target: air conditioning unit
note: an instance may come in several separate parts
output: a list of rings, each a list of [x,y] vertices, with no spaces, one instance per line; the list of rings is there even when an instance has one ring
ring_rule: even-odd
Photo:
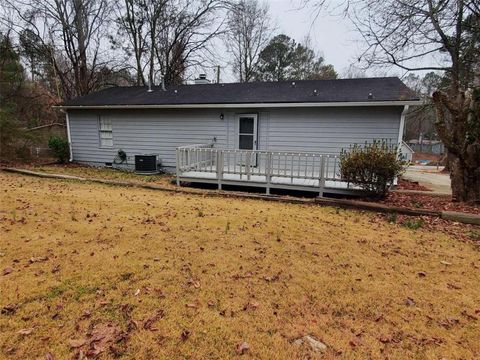
[[[141,155],[135,155],[135,171],[136,173],[145,174],[155,174],[159,172],[158,169],[158,155],[154,154],[145,154]]]

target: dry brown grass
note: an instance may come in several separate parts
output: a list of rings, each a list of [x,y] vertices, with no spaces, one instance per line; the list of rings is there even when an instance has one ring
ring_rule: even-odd
[[[293,340],[308,333],[328,344],[328,350],[321,358],[426,359],[472,359],[480,355],[480,269],[479,250],[473,245],[434,231],[411,230],[376,219],[372,214],[302,205],[274,203],[252,200],[228,199],[24,177],[19,175],[0,173],[0,242],[0,358],[43,358],[49,351],[56,359],[71,358],[80,350],[71,347],[71,340],[89,339],[89,334],[109,323],[124,331],[123,340],[103,354],[104,359],[116,356],[128,359],[221,359],[237,357],[236,345],[245,341],[251,346],[243,358],[278,359],[317,357],[309,348],[293,344]],[[5,276],[1,273],[8,267],[13,271]]]

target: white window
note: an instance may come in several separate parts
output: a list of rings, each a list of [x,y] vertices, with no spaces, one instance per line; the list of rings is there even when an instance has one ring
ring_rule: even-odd
[[[99,116],[99,128],[100,146],[103,147],[109,147],[113,146],[112,124],[111,119],[101,116]]]

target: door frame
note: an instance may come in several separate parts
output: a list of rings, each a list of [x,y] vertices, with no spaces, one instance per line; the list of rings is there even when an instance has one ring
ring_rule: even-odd
[[[240,143],[240,135],[243,133],[240,133],[240,118],[245,117],[251,117],[254,119],[253,136],[253,149],[250,150],[258,150],[258,113],[241,113],[236,115],[237,123],[237,129],[236,138],[239,149]],[[245,133],[244,135],[250,135],[246,133]]]

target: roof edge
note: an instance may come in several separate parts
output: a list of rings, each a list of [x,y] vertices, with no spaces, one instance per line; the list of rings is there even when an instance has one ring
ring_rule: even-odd
[[[181,109],[210,108],[283,108],[292,107],[296,108],[311,107],[351,107],[374,106],[392,106],[421,105],[425,102],[422,100],[404,100],[400,101],[377,101],[355,102],[320,102],[316,103],[312,102],[290,103],[235,103],[225,104],[221,103],[203,104],[178,104],[124,105],[62,105],[54,106],[54,108],[65,109],[79,109],[84,110],[93,109],[97,110],[102,109]]]

